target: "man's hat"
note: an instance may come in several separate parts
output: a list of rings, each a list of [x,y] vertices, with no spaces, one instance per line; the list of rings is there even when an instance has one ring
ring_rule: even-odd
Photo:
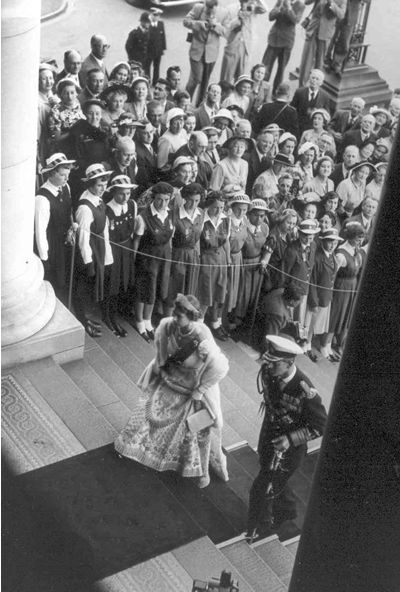
[[[255,198],[257,199],[254,199],[250,202],[249,211],[256,209],[264,210],[266,212],[268,209],[266,203],[263,199],[259,198]]]
[[[102,177],[107,177],[111,175],[113,171],[107,171],[104,166],[100,163],[95,163],[86,168],[85,175],[86,175],[82,180],[82,181],[86,182]]]
[[[282,153],[277,153],[274,159],[274,163],[285,165],[291,167],[293,166],[292,160],[289,157],[289,156]]]
[[[137,188],[139,186],[136,184],[132,184],[130,178],[126,175],[116,175],[110,182],[108,189],[118,188],[129,189]]]
[[[269,347],[268,351],[264,353],[263,360],[270,362],[276,362],[282,360],[293,360],[296,356],[303,353],[302,348],[289,338],[278,335],[267,335],[265,337]]]
[[[163,14],[164,11],[159,8],[155,7],[151,7],[150,9],[150,13],[151,12],[155,15],[159,15]]]
[[[172,168],[173,170],[177,168],[182,165],[187,164],[194,164],[194,159],[186,156],[178,156],[173,162]]]
[[[343,238],[339,236],[339,231],[335,228],[333,227],[320,233],[319,238],[321,240],[336,240],[341,242],[345,240]]]
[[[302,221],[301,221],[298,227],[299,232],[300,232],[307,235],[312,235],[316,234],[320,232],[320,228],[318,226],[318,222],[314,220],[307,219]]]
[[[55,153],[46,159],[46,167],[42,169],[42,172],[49,172],[53,170],[59,166],[70,165],[74,164],[77,160],[68,160],[64,153]]]

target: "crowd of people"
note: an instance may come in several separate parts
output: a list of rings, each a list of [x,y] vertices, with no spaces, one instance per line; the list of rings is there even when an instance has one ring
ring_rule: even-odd
[[[101,336],[101,323],[90,300],[100,303],[101,319],[117,336],[125,337],[128,323],[148,342],[154,340],[154,329],[161,319],[170,317],[178,294],[193,295],[199,300],[201,315],[217,340],[251,334],[254,346],[265,351],[265,334],[277,334],[288,323],[301,341],[303,350],[314,362],[321,355],[333,362],[340,359],[359,279],[373,226],[400,112],[400,98],[395,94],[388,108],[376,107],[366,110],[363,97],[353,97],[349,109],[335,111],[322,86],[324,74],[308,56],[307,80],[294,93],[283,77],[294,41],[295,29],[303,16],[304,4],[298,0],[278,0],[269,14],[272,25],[262,62],[249,64],[252,20],[267,10],[261,0],[241,0],[237,15],[226,12],[213,0],[195,4],[182,22],[188,30],[190,76],[184,89],[179,66],[161,64],[168,45],[159,7],[143,13],[137,28],[132,30],[125,43],[126,56],[109,71],[105,65],[109,46],[105,35],[92,35],[89,55],[83,60],[76,48],[65,51],[62,71],[48,61],[39,65],[39,95],[35,248],[45,268],[45,275],[62,299],[69,288],[74,312],[91,337]],[[210,82],[222,39],[226,39],[219,83]],[[278,66],[273,86],[269,81],[275,60]]]

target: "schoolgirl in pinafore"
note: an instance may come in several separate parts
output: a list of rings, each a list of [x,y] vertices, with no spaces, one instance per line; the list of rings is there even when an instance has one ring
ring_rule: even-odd
[[[226,309],[229,314],[236,306],[238,296],[242,266],[242,249],[247,237],[248,230],[246,212],[241,212],[242,217],[238,217],[233,210],[230,214],[231,223],[231,227],[229,240],[230,244],[230,261],[231,265],[228,270],[228,290],[226,302]],[[246,194],[239,194],[230,201],[231,208],[235,208],[235,205],[243,205],[248,207],[250,200]]]

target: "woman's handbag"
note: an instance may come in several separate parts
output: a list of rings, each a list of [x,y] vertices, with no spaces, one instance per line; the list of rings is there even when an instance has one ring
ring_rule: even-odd
[[[195,411],[195,401],[192,401],[186,419],[186,424],[189,430],[193,433],[195,433],[213,426],[216,417],[207,404],[203,401],[200,402],[203,407],[199,410]]]
[[[192,43],[193,39],[193,33],[194,32],[190,31],[187,33],[186,42],[191,43]]]

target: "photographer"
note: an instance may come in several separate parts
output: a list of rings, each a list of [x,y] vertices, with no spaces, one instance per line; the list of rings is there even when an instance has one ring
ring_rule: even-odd
[[[267,13],[267,9],[262,0],[240,0],[240,7],[236,17],[230,22],[229,31],[227,35],[227,42],[224,51],[222,62],[220,79],[230,82],[234,82],[240,75],[248,73],[248,62],[251,51],[253,30],[252,29],[254,15]]]

